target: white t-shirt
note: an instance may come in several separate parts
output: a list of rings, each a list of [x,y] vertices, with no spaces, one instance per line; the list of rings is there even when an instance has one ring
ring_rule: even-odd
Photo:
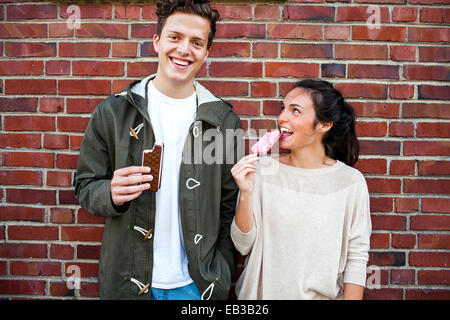
[[[164,95],[150,82],[148,88],[148,109],[155,136],[155,141],[164,143],[164,148],[161,183],[161,187],[156,193],[156,212],[154,232],[154,251],[152,283],[152,287],[166,289],[177,288],[193,282],[188,271],[188,261],[184,245],[180,219],[179,200],[179,169],[181,165],[183,149],[190,125],[194,122],[196,115],[196,93],[185,99],[174,99]]]

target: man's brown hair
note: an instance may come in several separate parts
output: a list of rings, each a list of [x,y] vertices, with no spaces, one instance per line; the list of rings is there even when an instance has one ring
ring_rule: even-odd
[[[157,31],[159,37],[163,28],[168,17],[176,12],[198,15],[210,21],[210,31],[208,37],[208,41],[207,48],[210,49],[214,37],[216,32],[216,23],[219,19],[219,14],[217,10],[210,7],[209,0],[158,0],[156,4],[157,6],[156,15],[158,16]]]

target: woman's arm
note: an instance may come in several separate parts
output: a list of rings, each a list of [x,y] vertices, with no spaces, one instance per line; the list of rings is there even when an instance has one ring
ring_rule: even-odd
[[[364,292],[364,287],[362,286],[351,283],[344,283],[344,300],[362,300]]]

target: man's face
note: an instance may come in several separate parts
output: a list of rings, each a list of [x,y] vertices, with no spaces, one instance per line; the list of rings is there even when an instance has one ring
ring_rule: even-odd
[[[209,52],[207,48],[208,41],[208,37],[210,30],[210,24],[209,20],[197,15],[176,12],[167,18],[166,22],[161,31],[161,36],[154,34],[153,41],[155,51],[158,53],[159,61],[157,77],[168,85],[173,85],[177,86],[192,83],[197,73],[206,59]]]

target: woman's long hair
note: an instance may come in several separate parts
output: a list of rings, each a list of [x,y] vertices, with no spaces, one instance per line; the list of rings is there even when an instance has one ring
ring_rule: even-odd
[[[301,88],[310,93],[314,106],[316,115],[315,126],[318,122],[325,123],[333,122],[333,124],[330,130],[327,131],[323,138],[322,142],[325,148],[325,152],[327,156],[333,159],[341,161],[352,167],[357,162],[359,155],[359,144],[355,130],[355,123],[356,115],[354,110],[344,99],[341,93],[333,87],[331,83],[321,80],[307,79],[295,83],[294,88]]]

